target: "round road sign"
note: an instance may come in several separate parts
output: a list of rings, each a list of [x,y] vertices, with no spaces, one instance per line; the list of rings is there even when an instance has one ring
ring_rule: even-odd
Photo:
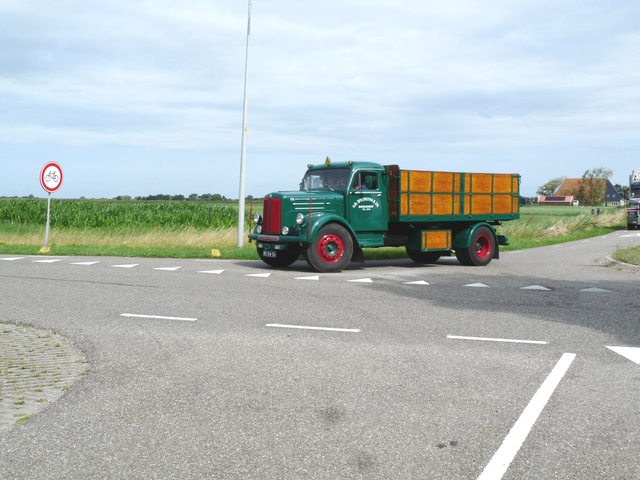
[[[63,182],[63,173],[61,167],[57,163],[53,162],[48,162],[42,169],[40,175],[40,182],[43,189],[49,193],[52,193],[58,190],[61,186]]]

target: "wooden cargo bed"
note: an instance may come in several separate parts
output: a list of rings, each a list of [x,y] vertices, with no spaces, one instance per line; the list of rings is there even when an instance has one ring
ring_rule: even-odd
[[[499,221],[519,218],[519,184],[520,178],[518,174],[503,174],[401,170],[397,165],[387,166],[389,173],[389,221],[407,222],[436,221]]]

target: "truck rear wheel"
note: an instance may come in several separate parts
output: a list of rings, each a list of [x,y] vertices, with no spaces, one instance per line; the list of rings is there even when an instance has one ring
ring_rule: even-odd
[[[441,252],[424,252],[412,250],[407,247],[406,250],[407,256],[412,260],[417,263],[424,264],[431,264],[436,262],[442,256]]]
[[[489,227],[481,226],[475,230],[471,238],[469,247],[462,249],[456,249],[456,256],[461,264],[469,266],[485,266],[492,260],[495,254],[496,248],[495,236]]]
[[[272,267],[279,268],[283,268],[288,266],[294,263],[300,256],[300,252],[293,251],[289,250],[276,250],[276,257],[265,257],[263,248],[257,248],[258,255],[263,262]]]
[[[336,224],[328,224],[321,228],[314,240],[305,251],[305,258],[310,266],[316,270],[323,273],[340,271],[345,268],[350,261],[354,250],[352,238],[348,231],[340,225]]]

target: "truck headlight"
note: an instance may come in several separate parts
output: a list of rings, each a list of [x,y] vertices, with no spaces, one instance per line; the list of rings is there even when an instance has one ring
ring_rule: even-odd
[[[257,225],[255,229],[255,232],[259,234],[262,232],[262,227],[261,225]]]
[[[289,228],[286,226],[285,225],[282,229],[282,234],[284,235],[288,235],[289,233]]]
[[[261,215],[259,213],[255,213],[253,216],[253,219],[254,223],[258,225],[262,223],[263,219]]]
[[[304,215],[302,213],[298,213],[296,217],[296,222],[298,225],[302,225],[304,221]]]

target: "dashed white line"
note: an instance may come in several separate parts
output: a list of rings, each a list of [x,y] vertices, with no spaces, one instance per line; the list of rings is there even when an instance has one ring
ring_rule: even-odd
[[[500,480],[507,470],[551,396],[573,361],[576,355],[572,353],[565,353],[561,358],[529,403],[504,440],[502,444],[489,463],[482,472],[478,480]]]
[[[283,328],[298,329],[311,330],[330,331],[339,332],[354,333],[358,333],[361,331],[358,329],[334,328],[330,327],[320,327],[306,326],[294,325],[272,324],[267,324],[266,327]]]
[[[371,279],[372,278],[361,278],[363,279],[358,279],[348,280],[348,282],[357,283],[373,283]]]
[[[197,318],[174,317],[168,316],[144,315],[138,314],[134,314],[124,313],[119,316],[127,317],[153,319],[172,320],[177,321],[188,321],[193,322],[197,321]]]
[[[487,288],[491,288],[487,285],[482,283],[473,283],[471,284],[467,284],[463,286],[468,287],[474,287]]]
[[[5,261],[14,261],[23,259],[26,257],[18,257],[6,258],[2,257],[4,258],[0,258],[0,260]]]
[[[167,267],[153,268],[154,270],[167,271],[176,271],[182,268],[183,267],[180,266],[176,267]]]
[[[133,268],[138,266],[140,264],[124,264],[122,265],[112,265],[112,267],[117,268]]]
[[[79,262],[71,263],[71,265],[89,266],[94,265],[100,263],[99,261],[95,261],[91,262]]]
[[[545,345],[549,342],[543,341],[528,340],[510,339],[498,338],[482,337],[460,336],[451,335],[447,335],[447,338],[452,339],[464,340],[481,341],[497,342],[510,343],[535,344]]]
[[[33,263],[47,263],[51,264],[54,263],[59,262],[63,259],[50,259],[46,260],[34,260]]]
[[[254,277],[263,278],[267,278],[271,276],[271,273],[265,273],[263,274],[248,274],[244,276],[249,277]]]
[[[216,274],[218,275],[224,272],[225,270],[223,269],[221,270],[214,270],[202,271],[198,271],[198,273],[209,274]]]

